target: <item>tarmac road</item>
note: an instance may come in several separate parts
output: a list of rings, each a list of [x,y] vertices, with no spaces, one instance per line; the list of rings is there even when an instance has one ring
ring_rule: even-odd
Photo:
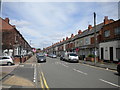
[[[108,70],[101,68],[83,64],[79,63],[71,63],[64,61],[60,61],[59,58],[51,58],[47,57],[47,62],[45,63],[40,63],[36,64],[37,72],[37,80],[40,81],[42,81],[42,84],[39,82],[36,84],[40,87],[45,88],[120,88],[120,84],[119,81],[120,77],[118,76],[116,71],[112,70]]]

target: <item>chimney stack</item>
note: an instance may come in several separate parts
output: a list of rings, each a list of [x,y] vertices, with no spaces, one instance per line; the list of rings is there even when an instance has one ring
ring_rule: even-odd
[[[83,32],[80,30],[79,29],[78,34],[81,34]]]
[[[5,18],[5,23],[6,21],[9,25],[9,18]]]
[[[88,28],[88,30],[92,29],[92,25],[89,25]]]
[[[16,26],[14,25],[11,27],[16,28]]]
[[[68,37],[66,37],[66,40],[68,40]]]
[[[71,38],[75,37],[73,36],[75,35],[71,34]]]
[[[104,19],[104,24],[108,24],[109,23],[108,16],[105,16]]]

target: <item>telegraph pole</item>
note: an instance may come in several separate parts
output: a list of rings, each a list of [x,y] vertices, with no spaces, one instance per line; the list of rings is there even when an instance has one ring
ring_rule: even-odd
[[[97,39],[96,34],[96,13],[94,11],[94,57],[95,55],[94,60],[94,64],[96,64],[96,54],[97,56],[96,47],[96,37]]]

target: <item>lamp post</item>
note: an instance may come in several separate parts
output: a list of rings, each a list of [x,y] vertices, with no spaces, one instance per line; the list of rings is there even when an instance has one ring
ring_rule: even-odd
[[[96,53],[97,55],[96,48],[96,13],[94,11],[94,57],[95,55],[94,60],[94,64],[96,64]]]

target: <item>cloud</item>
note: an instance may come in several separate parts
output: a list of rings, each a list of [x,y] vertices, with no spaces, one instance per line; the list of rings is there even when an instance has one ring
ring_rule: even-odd
[[[12,24],[14,24],[18,27],[22,27],[31,25],[31,23],[27,21],[21,20],[10,20],[10,24],[14,25]]]
[[[77,34],[78,30],[83,30],[87,29],[89,23],[93,25],[93,12],[96,12],[97,14],[97,23],[101,23],[102,22],[105,15],[110,16],[110,18],[116,19],[116,11],[115,11],[117,8],[116,3],[101,3],[93,2],[89,3],[81,2],[53,2],[55,3],[49,2],[51,3],[45,2],[14,2],[10,3],[8,2],[4,2],[2,5],[3,13],[2,11],[3,17],[9,17],[11,21],[10,20],[11,24],[16,25],[17,29],[20,31],[27,41],[32,41],[34,47],[39,47],[41,48],[49,46],[53,43],[54,43],[58,42],[64,38],[69,37],[73,32],[73,34]]]
[[[4,2],[118,2],[120,0],[1,0]]]

